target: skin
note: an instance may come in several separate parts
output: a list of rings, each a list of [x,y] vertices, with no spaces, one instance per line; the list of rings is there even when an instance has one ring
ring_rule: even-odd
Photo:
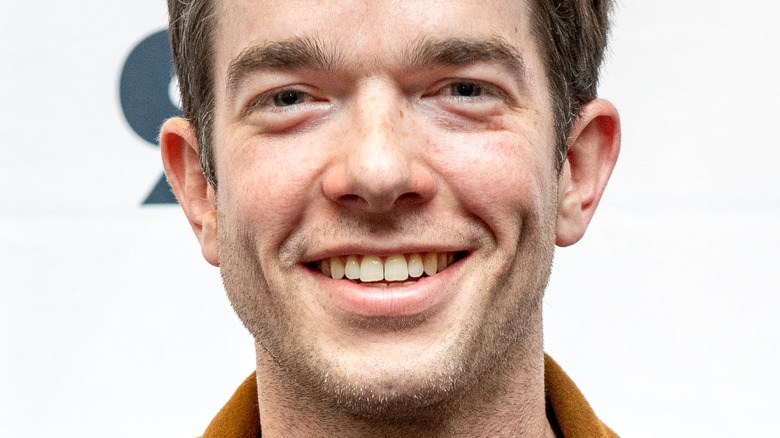
[[[220,1],[214,63],[216,102],[214,141],[218,191],[207,183],[199,167],[197,142],[190,125],[183,119],[167,120],[161,132],[161,148],[167,176],[200,242],[205,259],[221,269],[227,293],[237,313],[256,340],[258,387],[263,436],[554,436],[545,415],[541,304],[556,244],[566,246],[582,238],[617,158],[620,143],[618,114],[610,103],[597,99],[586,106],[570,132],[570,150],[562,172],[555,171],[553,124],[545,72],[529,28],[524,4],[514,1],[283,1]],[[368,308],[345,307],[339,297],[354,296],[359,287],[345,280],[332,280],[311,268],[313,262],[335,255],[366,254],[385,256],[416,251],[459,251],[467,255],[446,270],[407,289],[428,304],[403,307],[403,299]],[[522,60],[518,71],[496,58],[458,64],[412,60],[409,55],[427,41],[499,41]],[[329,57],[329,65],[277,66],[257,65],[231,78],[231,63],[252,49],[299,38],[315,42]]]

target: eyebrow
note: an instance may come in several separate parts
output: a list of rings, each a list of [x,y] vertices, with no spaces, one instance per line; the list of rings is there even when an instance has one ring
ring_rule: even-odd
[[[514,47],[498,36],[486,39],[449,38],[441,39],[425,39],[413,44],[407,52],[406,57],[409,61],[407,68],[411,69],[438,66],[459,66],[483,62],[500,64],[517,79],[520,84],[525,84],[525,63],[522,56]]]
[[[269,42],[250,47],[241,52],[231,63],[228,68],[227,79],[227,87],[230,93],[234,93],[248,75],[256,71],[269,70],[283,70],[306,69],[332,70],[343,63],[343,56],[337,52],[326,50],[325,46],[315,38],[297,37],[289,40]]]
[[[336,70],[345,63],[345,54],[328,47],[316,38],[308,37],[296,37],[288,40],[270,42],[249,47],[240,53],[229,65],[227,76],[227,86],[229,94],[234,94],[246,78],[254,72],[265,70],[285,70],[308,69],[328,71]],[[498,63],[514,76],[520,84],[525,84],[525,63],[518,51],[504,40],[496,37],[485,39],[452,38],[434,39],[421,39],[411,45],[403,54],[403,69],[410,70],[440,66],[459,66],[483,62]]]

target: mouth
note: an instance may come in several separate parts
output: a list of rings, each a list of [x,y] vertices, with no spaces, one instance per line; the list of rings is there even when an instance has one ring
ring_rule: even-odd
[[[400,254],[385,256],[352,254],[348,255],[330,257],[306,264],[309,268],[335,280],[346,280],[365,287],[390,288],[412,286],[422,279],[436,275],[467,256],[467,251],[455,252],[420,252]]]

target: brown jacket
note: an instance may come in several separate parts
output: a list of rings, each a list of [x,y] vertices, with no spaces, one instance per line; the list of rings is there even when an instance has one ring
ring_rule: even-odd
[[[549,356],[545,355],[545,387],[548,415],[557,435],[564,438],[619,438],[616,434],[598,419],[588,403],[572,381],[565,373]],[[256,380],[253,372],[241,385],[209,425],[202,438],[253,438],[260,437],[260,424]]]

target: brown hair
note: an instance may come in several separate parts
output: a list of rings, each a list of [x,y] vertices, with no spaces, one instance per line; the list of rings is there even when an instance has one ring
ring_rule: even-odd
[[[560,170],[566,157],[569,131],[584,105],[596,98],[599,73],[607,42],[609,27],[609,14],[612,8],[613,0],[529,0],[532,31],[541,50],[547,73],[556,133],[556,151],[558,155],[558,169]]]
[[[528,0],[533,33],[540,47],[547,73],[556,133],[556,149],[559,170],[565,160],[569,131],[584,104],[595,99],[599,72],[607,41],[612,0]],[[168,0],[170,37],[175,70],[179,79],[184,115],[193,126],[198,140],[202,168],[205,176],[216,190],[217,183],[214,166],[212,139],[215,100],[213,84],[213,42],[215,23],[214,0]]]

